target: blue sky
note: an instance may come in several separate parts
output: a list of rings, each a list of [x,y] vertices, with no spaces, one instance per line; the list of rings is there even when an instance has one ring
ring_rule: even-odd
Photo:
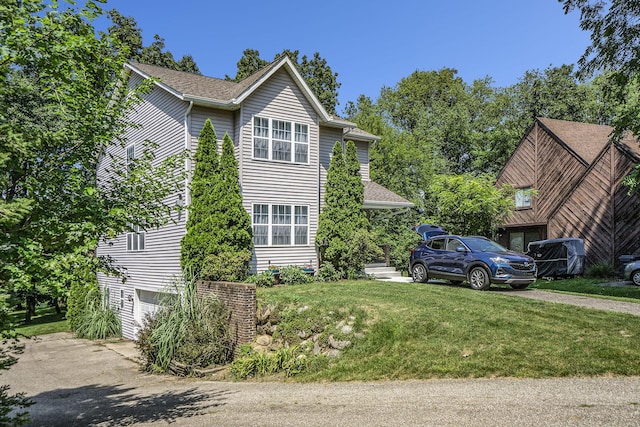
[[[246,48],[258,49],[262,58],[268,60],[286,48],[311,56],[317,51],[337,74],[340,83],[338,112],[342,111],[348,101],[355,101],[360,93],[375,99],[383,86],[393,86],[402,78],[417,70],[428,71],[448,67],[457,69],[460,77],[470,84],[474,79],[492,76],[496,86],[507,86],[515,83],[528,70],[575,63],[589,43],[589,35],[579,29],[578,14],[564,15],[561,3],[556,0],[396,0],[392,2],[353,0],[311,2],[287,0],[255,1],[184,0],[180,1],[148,0],[108,0],[105,10],[116,8],[121,14],[134,17],[142,31],[145,45],[151,44],[156,33],[165,39],[167,48],[178,59],[185,54],[192,54],[203,75],[224,78],[225,74],[235,75],[237,62]]]

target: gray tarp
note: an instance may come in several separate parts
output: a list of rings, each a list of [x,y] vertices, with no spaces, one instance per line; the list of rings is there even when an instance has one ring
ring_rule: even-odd
[[[584,260],[585,256],[583,240],[578,238],[559,238],[554,239],[529,242],[527,255],[531,256],[534,260],[538,269],[538,277],[557,277],[579,275],[583,273],[584,269]]]

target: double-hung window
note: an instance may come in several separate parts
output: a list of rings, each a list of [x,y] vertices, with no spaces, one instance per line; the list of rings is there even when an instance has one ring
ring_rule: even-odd
[[[134,165],[135,155],[135,144],[131,144],[126,147],[126,164],[127,170],[131,170],[132,169]]]
[[[283,162],[304,163],[309,163],[309,125],[297,123],[289,121],[272,119],[257,116],[253,118],[253,157],[259,159],[265,159]]]
[[[127,251],[133,252],[138,251],[143,251],[145,248],[145,232],[137,226],[131,226],[132,230],[131,232],[127,233]]]
[[[308,206],[302,206],[283,204],[253,204],[253,237],[255,246],[277,246],[308,245],[309,237],[309,221]]]

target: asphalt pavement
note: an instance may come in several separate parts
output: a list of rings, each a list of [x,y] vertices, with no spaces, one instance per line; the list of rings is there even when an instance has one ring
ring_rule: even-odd
[[[0,383],[10,385],[10,393],[24,392],[36,403],[30,408],[31,426],[213,426],[418,426],[640,426],[640,377],[525,379],[432,380],[424,381],[325,383],[304,384],[275,382],[224,382],[149,374],[140,371],[139,354],[133,342],[123,339],[98,343],[76,338],[67,333],[57,333],[25,341],[25,350],[16,365],[1,374]],[[503,290],[498,292],[516,296],[549,300],[603,309],[627,312],[620,302],[607,306],[593,307],[608,301],[591,298],[570,299],[565,295],[534,290],[520,291]],[[630,304],[639,310],[640,304]]]

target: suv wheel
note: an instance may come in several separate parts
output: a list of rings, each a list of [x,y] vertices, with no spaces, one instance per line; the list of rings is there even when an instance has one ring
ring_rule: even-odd
[[[424,265],[420,263],[416,263],[412,268],[412,275],[414,282],[418,282],[423,283],[427,282],[428,278],[427,270],[425,266]]]
[[[631,277],[632,281],[636,286],[640,286],[640,270],[635,270],[637,271],[632,272]]]
[[[475,267],[470,270],[468,277],[469,282],[472,288],[476,290],[485,290],[490,287],[490,283],[489,276],[485,269],[481,267]]]

